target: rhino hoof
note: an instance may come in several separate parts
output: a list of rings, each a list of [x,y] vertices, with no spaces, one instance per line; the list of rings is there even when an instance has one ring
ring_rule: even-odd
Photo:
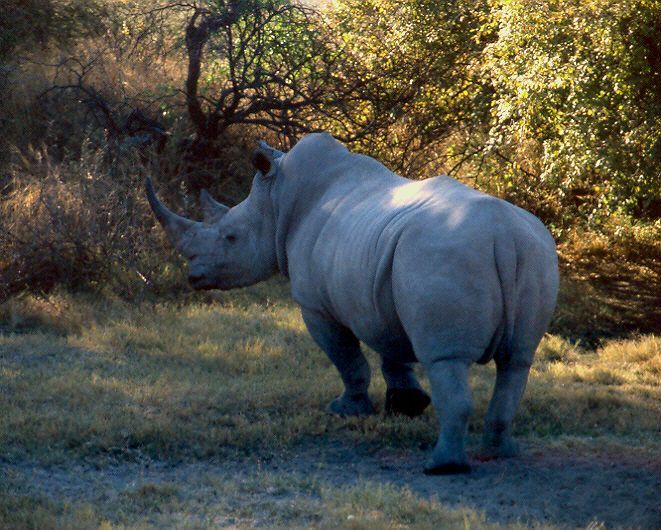
[[[371,415],[375,413],[375,410],[368,396],[350,396],[342,395],[329,403],[327,410],[332,413],[342,416],[360,416]]]
[[[466,463],[447,463],[445,464],[427,467],[424,468],[424,475],[444,475],[461,474],[470,473],[471,469],[470,465]]]
[[[385,409],[386,413],[391,415],[398,414],[404,415],[412,418],[421,415],[431,401],[429,396],[422,390],[415,388],[408,388],[406,389],[388,389],[386,393],[386,400]]]

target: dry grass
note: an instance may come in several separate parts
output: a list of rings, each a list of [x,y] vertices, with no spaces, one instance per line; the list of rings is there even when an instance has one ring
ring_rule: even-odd
[[[434,500],[422,500],[407,488],[364,482],[352,487],[335,487],[317,484],[314,480],[261,474],[256,480],[246,482],[226,477],[227,481],[210,478],[203,479],[194,494],[172,484],[158,484],[148,483],[123,491],[113,499],[106,499],[95,504],[83,503],[61,506],[47,498],[26,496],[6,497],[0,486],[0,522],[4,513],[12,513],[11,528],[37,528],[41,530],[61,528],[110,530],[114,529],[177,528],[194,529],[217,528],[251,528],[256,525],[277,529],[320,529],[374,530],[403,528],[412,529],[445,528],[450,529],[501,529],[518,530],[529,527],[521,524],[501,525],[487,522],[481,514],[469,508],[450,508]],[[194,496],[200,492],[214,491],[215,502],[211,505],[201,505]],[[272,499],[261,498],[259,493],[269,491]],[[555,528],[550,525],[536,525],[538,529]],[[592,524],[591,529],[601,528]]]
[[[624,219],[615,218],[599,232],[573,231],[558,248],[562,271],[561,286],[558,307],[551,329],[552,333],[578,340],[590,347],[598,347],[604,339],[630,336],[637,333],[661,335],[661,222],[636,224]]]

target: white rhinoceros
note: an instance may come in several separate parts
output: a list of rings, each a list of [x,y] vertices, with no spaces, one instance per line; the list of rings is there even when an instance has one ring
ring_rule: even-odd
[[[495,387],[485,421],[484,450],[489,456],[512,456],[518,451],[510,433],[513,417],[523,394],[533,356],[554,312],[558,287],[557,255],[553,238],[535,216],[503,200],[480,193],[446,176],[415,182],[397,175],[370,157],[353,153],[328,134],[309,134],[285,154],[261,142],[252,159],[257,170],[249,196],[234,208],[226,207],[202,192],[205,222],[195,222],[176,215],[160,204],[148,179],[146,185],[150,205],[176,247],[189,261],[189,281],[195,289],[227,289],[254,284],[279,272],[290,279],[293,298],[301,307],[303,319],[314,340],[336,366],[346,387],[343,394],[328,405],[332,412],[343,415],[359,415],[375,412],[368,395],[371,371],[358,342],[362,341],[381,355],[381,369],[387,384],[386,411],[414,416],[420,414],[430,401],[413,374],[412,362],[422,362],[431,383],[432,401],[442,428],[425,473],[442,474],[470,471],[463,441],[472,405],[467,376],[469,365],[494,360],[497,368]]]

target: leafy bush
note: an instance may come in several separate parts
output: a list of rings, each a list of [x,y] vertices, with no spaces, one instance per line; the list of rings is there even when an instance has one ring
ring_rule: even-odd
[[[35,48],[45,49],[49,45],[64,46],[81,38],[91,36],[103,30],[98,16],[102,11],[101,5],[93,0],[3,0],[0,9],[0,61],[11,58],[15,52],[30,52]]]
[[[490,87],[480,79],[477,67],[486,36],[483,29],[488,11],[486,0],[454,1],[409,0],[405,1],[342,0],[332,15],[337,32],[352,66],[345,74],[359,78],[362,82],[358,97],[352,101],[354,122],[369,131],[353,143],[356,147],[382,160],[395,170],[412,177],[428,177],[430,172],[451,171],[483,149],[471,141],[471,136],[488,118]]]
[[[587,0],[536,2],[509,0],[492,2],[491,22],[498,31],[498,38],[485,49],[482,71],[492,82],[495,92],[492,108],[492,119],[488,142],[493,149],[502,149],[514,163],[498,165],[507,194],[519,202],[555,203],[565,222],[576,216],[595,224],[616,210],[640,216],[659,208],[661,145],[661,21],[661,2],[654,0],[623,1]]]
[[[350,53],[366,72],[379,71],[377,79],[368,78],[362,96],[353,111],[366,119],[390,124],[361,140],[360,146],[410,176],[428,176],[429,170],[440,170],[475,179],[477,186],[504,197],[536,213],[556,228],[556,235],[576,222],[596,227],[615,211],[638,217],[659,217],[661,205],[661,97],[661,29],[659,0],[616,1],[598,0],[547,1],[499,0],[469,2],[410,0],[403,2],[362,2],[343,0],[336,12],[336,26]]]

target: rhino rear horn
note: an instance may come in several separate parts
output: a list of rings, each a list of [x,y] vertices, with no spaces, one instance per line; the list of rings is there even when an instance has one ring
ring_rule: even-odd
[[[228,212],[230,208],[217,201],[205,189],[200,192],[200,202],[203,212],[205,221],[209,222],[217,220]]]
[[[151,180],[148,176],[145,180],[145,185],[148,201],[156,217],[165,230],[172,243],[177,246],[183,234],[198,223],[175,214],[162,204],[157,197]]]

